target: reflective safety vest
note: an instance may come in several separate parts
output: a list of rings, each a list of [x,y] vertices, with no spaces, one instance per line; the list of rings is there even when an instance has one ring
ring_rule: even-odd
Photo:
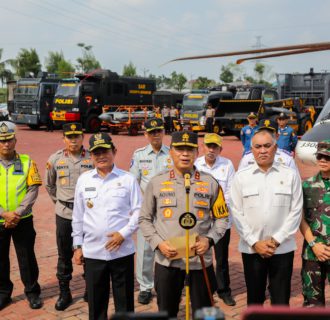
[[[28,155],[20,154],[15,160],[13,164],[9,168],[5,168],[0,163],[0,184],[1,188],[0,197],[0,206],[6,211],[15,211],[25,197],[27,189],[27,178],[31,161],[30,157]],[[22,218],[26,218],[32,215],[32,208],[31,212],[27,212]],[[4,219],[0,218],[0,223],[4,222]]]

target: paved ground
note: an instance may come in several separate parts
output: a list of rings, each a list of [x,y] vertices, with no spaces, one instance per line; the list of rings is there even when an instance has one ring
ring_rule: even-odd
[[[57,256],[55,237],[55,230],[54,207],[47,194],[45,189],[41,186],[38,200],[34,208],[34,218],[37,237],[35,249],[40,269],[40,281],[44,303],[43,308],[35,311],[30,309],[25,299],[23,288],[20,279],[16,258],[13,247],[11,253],[11,278],[14,283],[13,304],[0,312],[0,318],[4,320],[13,319],[17,320],[24,319],[88,319],[88,309],[87,304],[83,302],[82,297],[84,289],[84,284],[81,277],[82,269],[78,266],[74,266],[74,274],[72,282],[72,289],[74,302],[65,312],[58,312],[53,308],[58,295],[57,281],[55,276]],[[23,126],[19,128],[17,150],[22,153],[27,153],[36,161],[43,177],[47,159],[51,153],[62,147],[62,135],[59,131],[50,133],[41,131],[33,131]],[[240,314],[246,307],[246,293],[241,258],[237,250],[238,236],[233,229],[230,247],[230,263],[231,287],[237,303],[236,307],[227,307],[215,296],[216,304],[226,313],[226,319],[240,319]],[[145,141],[144,136],[130,137],[124,135],[112,136],[118,150],[116,162],[120,168],[128,169],[132,154],[135,149],[144,145]],[[293,276],[291,306],[301,306],[302,302],[300,279],[301,260],[299,256],[302,239],[298,233],[297,237],[299,248],[296,253]],[[230,158],[237,167],[242,151],[241,143],[235,137],[225,137],[223,155]],[[136,302],[136,312],[150,312],[157,311],[155,296],[153,302],[147,306],[140,305]],[[304,179],[315,172],[315,168],[300,166],[301,173]],[[180,313],[179,318],[184,320],[184,299],[183,299]],[[113,306],[112,299],[110,299],[109,314],[113,312]],[[329,306],[330,298],[329,285],[327,291],[327,301]],[[89,135],[85,136],[85,144],[87,146]],[[164,142],[168,143],[170,139],[166,137]],[[138,288],[136,284],[136,297],[138,293]]]

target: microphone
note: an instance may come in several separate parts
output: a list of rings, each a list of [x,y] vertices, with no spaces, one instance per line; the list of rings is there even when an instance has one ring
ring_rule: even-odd
[[[186,193],[189,193],[190,191],[190,177],[191,177],[189,173],[185,173],[187,174],[184,174],[184,186],[186,190]]]

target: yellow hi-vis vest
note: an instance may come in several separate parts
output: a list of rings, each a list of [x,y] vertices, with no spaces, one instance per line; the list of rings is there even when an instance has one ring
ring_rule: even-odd
[[[26,193],[27,189],[27,177],[29,170],[31,160],[28,155],[20,154],[19,156],[21,163],[21,171],[15,171],[15,163],[6,169],[0,163],[0,184],[1,188],[0,197],[0,206],[6,211],[14,211],[19,206],[23,199]],[[32,215],[32,210],[25,215],[21,218],[26,218]],[[4,223],[4,219],[0,218],[0,223]]]

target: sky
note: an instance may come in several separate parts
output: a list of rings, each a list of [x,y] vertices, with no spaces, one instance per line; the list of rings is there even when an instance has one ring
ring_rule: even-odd
[[[195,79],[200,76],[219,81],[221,66],[236,61],[237,57],[208,59],[177,62],[162,65],[169,60],[180,57],[252,49],[256,46],[258,36],[262,48],[277,46],[329,41],[330,17],[330,1],[321,0],[170,0],[5,0],[0,0],[0,46],[3,50],[2,59],[15,58],[21,48],[35,48],[43,65],[49,51],[62,51],[65,58],[76,64],[77,57],[81,56],[81,49],[76,45],[81,42],[92,46],[93,53],[103,68],[122,74],[124,65],[132,62],[140,76],[151,74],[168,76],[174,71],[184,74],[188,80]],[[330,51],[294,56],[273,58],[262,61],[271,73],[306,73],[312,66],[315,72],[330,71]],[[253,76],[254,62],[244,62],[242,72]]]

